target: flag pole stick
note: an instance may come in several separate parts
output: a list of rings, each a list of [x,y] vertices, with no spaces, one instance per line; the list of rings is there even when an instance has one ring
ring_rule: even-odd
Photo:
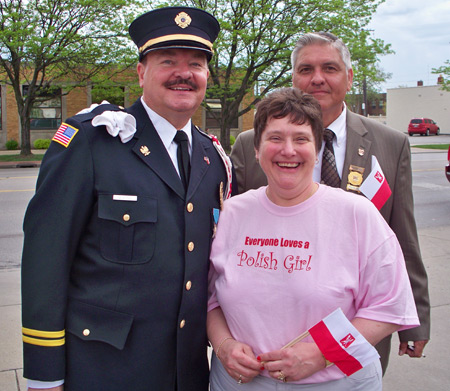
[[[308,336],[309,335],[309,331],[306,331],[294,339],[284,346],[281,348],[284,349],[289,348]]]

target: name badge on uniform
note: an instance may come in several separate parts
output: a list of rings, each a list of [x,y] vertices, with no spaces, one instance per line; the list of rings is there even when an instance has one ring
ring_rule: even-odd
[[[365,168],[356,166],[354,165],[350,165],[349,170],[347,188],[347,190],[353,191],[359,193],[359,188],[363,181],[363,175]]]
[[[137,201],[137,196],[135,195],[113,195],[113,200],[118,201]]]

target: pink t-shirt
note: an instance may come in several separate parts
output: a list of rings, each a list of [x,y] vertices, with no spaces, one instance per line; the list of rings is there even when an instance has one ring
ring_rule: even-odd
[[[266,197],[265,186],[234,197],[225,202],[212,247],[208,310],[221,306],[233,337],[251,346],[256,355],[278,349],[311,327],[336,309],[340,307],[349,320],[358,317],[401,325],[402,330],[420,325],[401,249],[395,235],[371,202],[365,198],[342,190],[320,185],[318,191],[306,201],[293,207],[281,207],[274,204]],[[297,383],[317,383],[341,378],[345,375],[334,365]]]

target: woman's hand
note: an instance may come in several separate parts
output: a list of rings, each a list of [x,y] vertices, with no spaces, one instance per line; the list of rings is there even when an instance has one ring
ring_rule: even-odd
[[[286,382],[291,381],[295,381],[306,378],[323,369],[326,367],[325,359],[315,343],[308,343],[300,342],[291,347],[262,354],[258,358],[269,373],[272,378]]]
[[[257,360],[250,346],[232,339],[228,339],[223,344],[220,349],[218,357],[229,375],[238,382],[243,383],[248,383],[255,377],[260,374],[260,369],[261,365]]]

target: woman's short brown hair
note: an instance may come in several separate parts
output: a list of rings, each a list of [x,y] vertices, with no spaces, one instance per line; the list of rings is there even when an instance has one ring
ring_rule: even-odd
[[[269,94],[258,103],[254,120],[254,133],[255,131],[254,144],[255,148],[259,150],[262,134],[266,128],[268,120],[289,117],[292,123],[300,125],[306,123],[311,126],[313,135],[315,140],[316,153],[318,153],[322,145],[323,127],[321,108],[319,103],[312,95],[304,93],[300,90],[295,88],[281,88]]]

